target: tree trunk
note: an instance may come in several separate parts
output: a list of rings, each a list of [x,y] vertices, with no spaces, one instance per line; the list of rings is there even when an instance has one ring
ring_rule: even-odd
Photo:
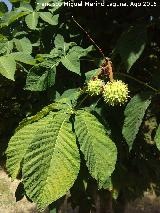
[[[111,192],[110,192],[107,190],[99,190],[98,191],[97,184],[93,184],[91,189],[90,194],[93,198],[95,203],[95,206],[91,209],[90,213],[113,213],[112,202],[112,196]]]

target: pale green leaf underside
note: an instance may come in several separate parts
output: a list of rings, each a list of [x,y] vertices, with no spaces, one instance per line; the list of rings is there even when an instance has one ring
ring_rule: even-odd
[[[24,161],[24,165],[22,169],[24,185],[27,194],[33,201],[37,203],[39,208],[44,208],[51,203],[66,194],[73,184],[78,174],[80,165],[79,153],[78,148],[76,144],[76,139],[74,134],[72,131],[72,126],[69,120],[69,115],[62,113],[58,113],[53,119],[53,120],[46,125],[39,131],[35,134],[34,138],[28,148]]]
[[[7,50],[6,43],[8,42],[0,41],[0,54],[4,54]]]
[[[6,42],[7,52],[5,53],[9,54],[13,49],[13,40],[9,40],[11,41]]]
[[[35,65],[35,61],[36,62],[34,58],[29,54],[25,52],[12,52],[14,53],[10,53],[10,57],[11,55],[13,59],[14,57],[14,60],[24,63],[32,65]]]
[[[50,115],[38,121],[31,124],[27,125],[15,133],[11,138],[9,142],[7,150],[6,149],[7,163],[6,161],[7,170],[13,179],[15,179],[17,176],[21,168],[21,164],[22,162],[27,149],[35,134],[38,129],[43,128],[44,125],[46,125],[50,118],[52,121],[53,116],[51,113]]]
[[[64,66],[69,70],[76,73],[76,74],[80,74],[80,62],[78,58],[79,57],[76,57],[73,53],[71,56],[71,54],[63,58],[62,59],[61,61]]]
[[[159,125],[157,130],[156,133],[154,140],[156,144],[158,149],[160,150],[160,125]]]
[[[105,183],[111,175],[115,168],[115,166],[117,158],[117,150],[115,145],[111,140],[106,134],[106,132],[102,124],[98,121],[96,117],[88,112],[84,111],[79,111],[79,114],[76,115],[75,120],[75,131],[79,141],[81,150],[84,155],[88,169],[93,178],[94,178],[98,181],[99,187],[99,188],[103,187]]]
[[[39,16],[40,16],[42,20],[50,24],[51,25],[57,25],[58,23],[58,19],[59,15],[58,14],[53,16],[50,12],[39,12]]]
[[[65,42],[63,36],[59,34],[57,34],[54,41],[55,46],[57,49],[62,48],[63,50],[63,46]]]
[[[93,47],[91,46],[87,47],[89,48],[84,49],[78,46],[73,46],[69,51],[61,60],[62,63],[67,69],[80,75],[80,61],[79,59],[84,56],[86,56],[89,52],[93,50]]]
[[[21,1],[23,2],[20,2],[20,7],[16,9],[29,12],[33,12],[33,8],[32,7],[29,3],[25,2]]]
[[[53,54],[57,51],[58,53],[58,50],[61,50],[61,54],[64,56],[66,56],[66,55],[70,48],[71,48],[77,44],[73,42],[66,43],[64,40],[63,36],[59,34],[57,34],[55,38],[54,42],[56,49],[51,50],[50,54],[54,55]]]
[[[4,41],[0,42],[0,54],[8,54],[12,51],[13,47],[13,40],[9,40],[11,41],[2,42]]]
[[[7,56],[1,56],[0,59],[0,74],[1,74],[7,78],[14,81],[14,77],[16,69],[16,64],[15,60],[11,57]]]
[[[25,37],[21,39],[14,39],[15,44],[18,51],[21,52],[25,52],[29,54],[33,53],[32,52],[32,45],[29,39]]]
[[[32,13],[28,15],[25,17],[25,21],[27,25],[30,29],[35,30],[37,26],[38,22],[38,18],[39,16],[37,12],[32,12]]]
[[[146,110],[150,104],[151,102],[149,94],[145,93],[141,93],[143,94],[138,94],[133,97],[128,104],[124,112],[125,118],[122,132],[125,139],[130,149],[132,148],[132,145],[135,139],[140,127],[143,120],[144,115]]]

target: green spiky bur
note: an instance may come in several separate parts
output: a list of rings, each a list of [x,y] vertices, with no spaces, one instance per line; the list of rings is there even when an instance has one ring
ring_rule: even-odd
[[[103,81],[99,79],[94,79],[96,80],[90,80],[88,83],[87,87],[87,91],[91,96],[95,95],[99,95],[101,93],[103,85],[104,85],[104,82]]]
[[[103,88],[103,97],[105,102],[112,106],[117,105],[121,105],[125,103],[128,99],[129,95],[127,94],[129,94],[128,85],[123,82],[124,81],[119,80],[115,80],[112,82],[108,82]]]

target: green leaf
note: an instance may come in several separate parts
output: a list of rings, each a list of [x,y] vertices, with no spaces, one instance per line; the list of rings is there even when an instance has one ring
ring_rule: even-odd
[[[4,41],[0,42],[0,54],[4,54],[6,51],[6,42],[2,42]]]
[[[76,144],[76,139],[74,134],[72,131],[72,126],[69,120],[70,115],[63,113],[58,113],[51,121],[36,133],[34,138],[30,144],[24,159],[24,165],[22,171],[24,186],[26,192],[29,198],[33,200],[37,204],[40,209],[44,208],[64,195],[70,189],[74,182],[77,177],[79,171],[80,165],[80,158],[78,148]]]
[[[145,113],[151,102],[150,95],[149,93],[142,93],[134,96],[127,105],[125,110],[124,113],[125,117],[124,122],[122,133],[130,149],[132,148],[132,145],[135,139],[140,127],[143,120]]]
[[[37,131],[49,122],[49,119],[53,120],[53,114],[51,114],[46,117],[38,121],[31,124],[27,125],[15,133],[11,138],[9,142],[7,150],[6,149],[7,163],[6,161],[7,170],[13,179],[17,179],[16,178],[20,171],[22,162],[25,155],[27,149],[32,140],[33,139],[36,132]]]
[[[29,13],[27,12],[21,12],[15,11],[11,11],[6,13],[5,13],[1,20],[1,26],[3,27],[4,26],[8,26],[9,25],[21,17],[25,16],[25,15]]]
[[[56,99],[56,101],[61,102],[68,103],[68,104],[73,106],[74,107],[77,103],[77,101],[81,93],[80,88],[76,88],[74,89],[70,89],[65,91],[60,97]]]
[[[96,117],[90,113],[86,111],[78,111],[78,113],[75,118],[75,130],[78,140],[80,144],[80,148],[82,152],[84,155],[88,169],[93,178],[95,178],[98,182],[99,188],[102,188],[105,184],[108,179],[111,175],[115,168],[115,166],[117,158],[117,150],[115,145],[106,133],[104,126],[100,123]]]
[[[0,44],[0,54],[6,54],[4,53],[8,54],[12,51],[13,47],[13,40],[9,40],[11,41],[1,41]]]
[[[27,25],[30,29],[35,30],[37,26],[38,22],[39,14],[36,12],[32,12],[32,13],[28,15],[25,17],[25,21]]]
[[[19,31],[21,32],[16,32],[12,35],[15,37],[25,37],[23,36],[27,35],[29,34],[25,31]]]
[[[53,103],[48,105],[41,109],[43,110],[40,111],[36,114],[30,117],[28,117],[24,119],[20,122],[18,128],[17,126],[16,131],[20,130],[21,129],[25,126],[34,122],[36,122],[43,118],[53,111],[54,112],[55,112],[66,109],[66,108],[65,104],[58,102],[59,103],[55,102]]]
[[[44,72],[40,70],[36,69],[31,70],[28,74],[27,76],[25,89],[33,91],[43,91],[54,85],[55,83],[56,67],[52,67],[54,68],[46,70]]]
[[[11,51],[12,53],[13,47],[13,40],[9,40],[11,41],[7,41],[6,44],[6,52],[8,55]]]
[[[32,53],[32,45],[29,39],[25,37],[21,38],[23,39],[14,39],[15,44],[18,51],[20,52],[24,52],[30,54]]]
[[[127,71],[129,71],[132,66],[137,60],[141,55],[145,47],[147,38],[147,34],[145,25],[139,25],[131,27],[130,27],[128,31],[124,32],[120,38],[115,49],[115,51],[119,53],[125,66]]]
[[[54,41],[55,46],[58,50],[60,48],[63,49],[64,48],[64,44],[65,42],[63,36],[59,34],[57,34]]]
[[[53,16],[50,12],[39,12],[39,16],[40,16],[42,20],[50,24],[51,25],[57,25],[58,23],[59,14]]]
[[[75,46],[77,44],[75,42],[71,42],[67,43],[65,42],[63,36],[59,34],[57,34],[54,41],[55,46],[57,50],[62,50],[63,55],[66,55],[68,51],[71,47]],[[49,53],[52,54],[56,52],[55,49],[55,48]]]
[[[16,63],[14,59],[12,57],[8,56],[1,56],[0,59],[0,73],[7,78],[14,81],[14,77],[16,69]]]
[[[20,7],[16,9],[19,10],[31,12],[33,12],[33,8],[32,8],[31,4],[23,2],[20,2]]]
[[[0,43],[3,42],[8,41],[7,37],[5,35],[1,34],[0,35]]]
[[[85,73],[86,81],[87,82],[97,75],[100,71],[100,69],[96,69],[89,71]]]
[[[154,140],[156,144],[158,149],[160,150],[160,125],[159,125],[157,130],[156,133]]]
[[[72,102],[74,99],[78,99],[77,98],[80,94],[80,88],[76,88],[72,89],[69,89],[64,91],[64,92],[61,96],[61,98],[67,98],[71,100]]]
[[[28,64],[33,65],[35,65],[35,60],[30,54],[23,52],[16,52],[9,54],[11,56],[17,61]]]
[[[46,60],[43,62],[32,68],[31,69],[28,74],[27,76],[26,85],[25,89],[33,91],[43,91],[47,89],[55,84],[56,68],[56,67],[59,63],[59,60],[55,58],[56,59],[50,60]]]
[[[93,48],[94,47],[90,46],[86,49],[84,49],[78,46],[75,46],[71,48],[67,54],[67,55],[64,56],[61,61],[62,63],[67,69],[80,75],[80,61],[79,59],[84,56],[86,56],[89,52],[93,50]]]

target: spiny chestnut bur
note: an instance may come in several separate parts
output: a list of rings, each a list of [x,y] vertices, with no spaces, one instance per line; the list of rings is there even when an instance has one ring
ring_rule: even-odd
[[[100,95],[101,94],[104,83],[103,81],[97,78],[95,79],[93,79],[88,82],[87,89],[88,94],[92,96],[96,95]]]
[[[105,86],[103,88],[103,95],[104,101],[108,104],[112,106],[119,105],[121,106],[123,104],[127,101],[129,96],[128,93],[129,95],[128,85],[123,82],[124,81],[118,80],[114,80],[111,82],[107,82]]]

